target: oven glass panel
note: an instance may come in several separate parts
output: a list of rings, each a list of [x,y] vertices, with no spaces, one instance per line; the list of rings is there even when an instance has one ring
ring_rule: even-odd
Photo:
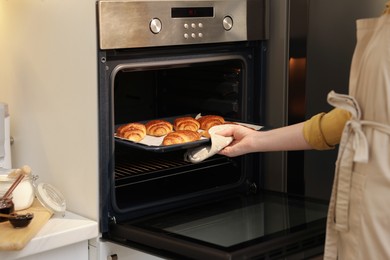
[[[310,202],[303,202],[295,199],[290,200],[270,195],[266,195],[262,197],[249,197],[246,201],[248,204],[232,200],[224,202],[227,204],[216,204],[209,208],[201,209],[206,210],[208,214],[202,216],[202,212],[197,212],[198,209],[186,211],[161,218],[153,220],[157,222],[148,223],[151,227],[160,228],[171,233],[182,235],[225,247],[229,247],[244,242],[259,238],[314,221],[325,217],[327,206]],[[189,222],[182,222],[185,218]],[[211,209],[213,214],[209,215]],[[239,206],[234,209],[234,205]],[[217,205],[217,209],[212,209]],[[194,213],[196,217],[193,219]],[[188,219],[190,215],[192,219]]]
[[[323,232],[328,206],[324,201],[313,200],[275,192],[263,191],[259,194],[248,196],[239,196],[213,201],[205,205],[192,206],[181,210],[162,214],[157,214],[150,217],[121,224],[128,228],[134,227],[158,234],[168,235],[175,239],[179,238],[222,250],[230,251],[240,249],[252,244],[259,244],[277,239],[283,239],[300,232],[310,232],[311,228],[320,226]],[[130,239],[135,241],[142,236],[138,231],[136,236]],[[289,244],[298,242],[290,238]]]

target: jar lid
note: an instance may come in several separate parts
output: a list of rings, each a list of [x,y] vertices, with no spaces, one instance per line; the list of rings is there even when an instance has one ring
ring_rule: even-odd
[[[43,206],[51,211],[55,214],[59,214],[64,215],[66,208],[66,206],[65,199],[61,192],[53,186],[49,184],[45,183],[41,183],[35,186],[35,193],[38,199],[42,204]]]

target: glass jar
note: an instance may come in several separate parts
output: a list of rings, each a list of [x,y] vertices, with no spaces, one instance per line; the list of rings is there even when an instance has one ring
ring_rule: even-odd
[[[18,185],[15,189],[12,194],[12,199],[14,206],[14,210],[16,211],[29,208],[32,204],[35,196],[34,192],[33,181],[38,177],[31,175],[26,175],[23,179]],[[7,175],[0,175],[0,195],[5,193],[10,187],[16,179],[15,177],[10,177]]]
[[[15,189],[12,194],[14,206],[14,210],[16,211],[29,208],[32,204],[34,202],[34,198],[37,198],[40,203],[54,214],[64,216],[66,208],[66,203],[65,199],[63,195],[58,189],[51,185],[46,183],[41,183],[37,184],[36,181],[38,179],[38,175],[27,174],[23,179],[18,185]],[[9,174],[13,172],[13,169],[8,169],[0,168],[0,199],[4,194],[14,182],[17,177],[10,177]]]

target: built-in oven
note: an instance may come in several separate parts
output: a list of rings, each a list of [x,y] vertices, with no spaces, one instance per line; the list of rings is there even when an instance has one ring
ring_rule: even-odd
[[[125,140],[116,136],[116,131],[120,125],[135,122],[143,124],[156,119],[172,122],[179,117],[187,116],[195,118],[204,115],[218,115],[230,122],[264,126],[264,93],[269,86],[265,85],[265,63],[268,34],[268,0],[156,1],[97,1],[99,36],[99,131],[100,229],[103,240],[168,259],[275,259],[296,255],[300,259],[321,253],[323,241],[327,204],[321,201],[267,190],[262,184],[263,171],[261,154],[251,154],[234,158],[228,158],[218,154],[198,163],[187,162],[184,156],[187,151],[198,147],[210,145],[210,139],[206,138],[178,145],[146,144]]]

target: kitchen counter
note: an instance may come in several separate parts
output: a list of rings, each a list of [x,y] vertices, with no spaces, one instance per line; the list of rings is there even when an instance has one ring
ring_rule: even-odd
[[[88,253],[88,240],[98,236],[98,226],[97,222],[83,217],[67,211],[64,216],[53,216],[42,228],[37,234],[22,250],[16,251],[0,251],[0,259],[4,260],[9,259],[16,259],[24,257],[28,258],[29,256],[38,255],[42,255],[48,252],[54,252],[58,254],[55,250],[59,250],[62,248],[68,248],[69,253],[75,254],[76,250],[72,250],[72,245],[78,245],[74,248],[84,248],[87,255]],[[55,259],[62,259],[59,254]],[[39,257],[39,259],[43,259],[45,257]]]

